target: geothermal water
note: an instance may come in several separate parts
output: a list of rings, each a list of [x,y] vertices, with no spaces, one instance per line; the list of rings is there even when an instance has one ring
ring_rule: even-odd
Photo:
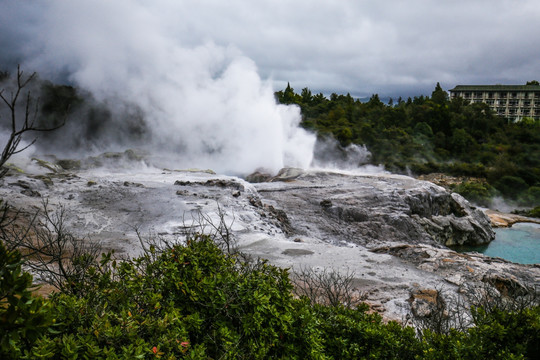
[[[540,225],[529,223],[518,223],[509,228],[501,228],[495,229],[496,237],[490,244],[482,246],[475,246],[461,247],[457,250],[461,252],[470,252],[475,251],[491,257],[499,257],[514,262],[524,264],[540,264]]]

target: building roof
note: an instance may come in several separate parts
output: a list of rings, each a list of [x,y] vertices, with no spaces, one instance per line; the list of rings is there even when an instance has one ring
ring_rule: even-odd
[[[540,91],[540,85],[458,85],[453,89],[449,90],[450,92],[467,91]]]

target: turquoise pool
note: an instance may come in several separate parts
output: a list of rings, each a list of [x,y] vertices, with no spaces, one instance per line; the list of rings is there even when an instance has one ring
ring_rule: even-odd
[[[456,251],[463,252],[467,252],[476,251],[492,257],[499,257],[513,262],[525,264],[540,264],[540,224],[524,223],[518,223],[509,228],[499,228],[495,229],[496,237],[494,241],[487,245],[477,246],[463,246],[455,249]]]

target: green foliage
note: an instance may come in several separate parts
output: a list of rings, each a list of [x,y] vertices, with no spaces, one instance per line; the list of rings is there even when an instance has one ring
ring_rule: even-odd
[[[71,86],[63,85],[57,85],[46,81],[41,84],[41,96],[40,100],[41,104],[41,109],[38,121],[40,127],[57,127],[64,121],[69,111],[72,111],[83,103],[83,99],[77,94],[77,89]]]
[[[540,206],[538,206],[529,211],[528,216],[539,218],[540,218]]]
[[[33,296],[29,290],[32,284],[32,278],[30,274],[22,271],[22,262],[20,253],[16,251],[9,251],[0,241],[0,358],[4,359],[19,358],[25,348],[30,347],[41,335],[48,330],[52,322],[51,314],[48,305],[40,298]]]
[[[325,337],[325,346],[326,352],[336,359],[413,359],[422,352],[422,344],[415,336],[413,328],[404,328],[396,322],[383,323],[379,314],[367,314],[368,308],[365,304],[354,310],[341,306],[329,307],[318,305],[314,307],[320,318],[320,329]]]
[[[504,195],[510,198],[515,199],[520,194],[528,189],[527,183],[519,177],[515,176],[509,176],[507,175],[502,177],[495,183],[495,187]]]
[[[129,358],[153,353],[152,349],[166,357],[198,356],[204,358],[258,358],[279,357],[296,353],[291,344],[282,340],[291,332],[294,321],[292,290],[286,271],[261,262],[253,264],[245,263],[232,256],[225,256],[217,246],[207,237],[197,237],[184,246],[177,246],[161,254],[151,252],[140,258],[116,264],[106,258],[100,269],[91,270],[85,283],[89,295],[80,297],[64,294],[55,295],[52,300],[61,326],[58,336],[49,336],[31,350],[37,354],[51,348],[56,355],[69,350],[80,357],[88,356],[103,357],[108,352]],[[76,339],[66,339],[66,334],[76,334]]]
[[[464,332],[452,331],[448,334],[438,334],[427,331],[423,332],[423,338],[426,345],[422,359],[429,359],[536,359],[540,351],[540,307],[536,306],[515,312],[508,312],[497,309],[487,312],[481,308],[472,308],[475,326]]]
[[[540,204],[540,186],[531,186],[524,192],[522,192],[520,199],[520,203],[527,204]]]
[[[438,82],[435,89],[432,93],[431,98],[434,103],[441,105],[445,105],[448,100],[448,95],[442,88]]]
[[[516,210],[512,211],[512,213],[525,216],[537,218],[540,218],[540,206],[537,206],[529,210]]]
[[[0,70],[0,82],[2,82],[8,79],[9,79],[10,75],[9,71],[5,70]]]
[[[71,107],[73,107],[81,103],[82,99],[78,95],[76,89],[71,86],[63,85],[56,85],[49,82],[44,82],[41,87],[42,95],[41,102],[42,100],[42,105],[41,110],[44,115],[56,114],[61,116]]]
[[[453,187],[452,190],[460,194],[471,201],[477,204],[485,207],[489,206],[491,200],[495,194],[495,189],[486,183],[472,182],[463,182]]]
[[[420,122],[416,124],[414,128],[414,134],[420,134],[425,136],[429,138],[433,136],[433,132],[431,126],[425,122]]]
[[[81,284],[88,290],[82,293],[57,293],[52,296],[48,305],[29,295],[30,276],[21,272],[19,254],[0,248],[2,266],[1,288],[4,294],[2,308],[1,358],[50,359],[149,359],[153,358],[176,359],[264,359],[268,358],[305,359],[473,359],[483,358],[504,359],[532,359],[540,350],[540,307],[525,308],[517,312],[507,312],[495,309],[487,312],[479,308],[473,310],[474,327],[462,332],[452,330],[447,335],[425,331],[420,339],[410,327],[405,328],[395,322],[384,323],[379,315],[367,313],[368,306],[363,304],[353,309],[342,305],[328,306],[310,303],[308,298],[294,299],[287,272],[263,262],[245,262],[240,256],[225,254],[208,236],[197,236],[183,245],[176,245],[160,253],[152,248],[140,258],[116,262],[109,253],[103,255],[100,265],[89,269]]]

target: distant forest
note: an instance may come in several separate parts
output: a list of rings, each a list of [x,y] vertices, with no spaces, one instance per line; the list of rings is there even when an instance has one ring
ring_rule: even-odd
[[[278,102],[284,104],[297,104],[302,110],[302,127],[316,133],[319,138],[332,137],[344,147],[352,143],[365,145],[372,154],[370,162],[375,165],[383,164],[388,171],[419,175],[439,172],[458,177],[466,177],[462,183],[455,186],[454,190],[480,205],[487,206],[494,196],[501,196],[517,205],[534,207],[540,205],[540,122],[527,118],[517,123],[511,122],[494,114],[485,103],[470,104],[461,98],[450,99],[438,82],[431,96],[422,96],[383,103],[375,93],[366,103],[350,96],[333,94],[328,98],[321,94],[314,94],[306,87],[298,95],[289,84],[285,90],[274,93]]]

